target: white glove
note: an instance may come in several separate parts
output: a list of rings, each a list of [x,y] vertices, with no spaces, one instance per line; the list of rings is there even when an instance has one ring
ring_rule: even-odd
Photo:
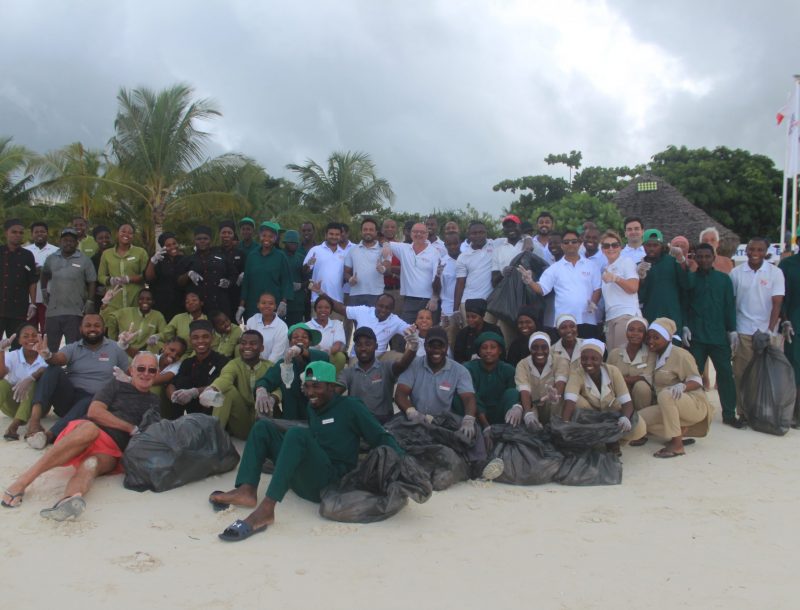
[[[348,283],[350,286],[354,286],[358,284],[357,274],[354,274],[349,278]]]
[[[285,301],[281,301],[277,306],[276,313],[278,317],[283,318],[286,316],[287,310],[287,304]]]
[[[258,413],[271,417],[273,412],[276,399],[273,395],[269,394],[264,386],[256,389],[255,400],[255,406]]]
[[[30,319],[35,317],[37,314],[37,307],[35,303],[31,303],[28,305],[26,319]]]
[[[149,336],[147,340],[146,341],[146,345],[151,346],[156,346],[160,339],[160,335],[156,334],[152,334],[154,335]]]
[[[690,347],[690,342],[692,339],[692,335],[691,331],[689,327],[683,327],[682,333],[681,338],[682,336],[682,341],[686,347]]]
[[[608,271],[604,271],[601,277],[602,281],[606,283],[616,283],[621,277],[612,272]]]
[[[202,406],[211,408],[220,407],[224,404],[224,395],[215,388],[209,385],[199,396],[199,401]]]
[[[116,276],[111,278],[110,283],[112,287],[118,286],[122,286],[130,283],[130,278],[126,274],[122,276]]]
[[[123,332],[119,333],[118,337],[117,344],[122,350],[127,350],[133,340],[141,331],[141,330],[134,331],[135,323],[131,323],[128,330]]]
[[[424,423],[427,418],[424,414],[420,413],[417,409],[413,407],[409,407],[405,412],[405,416],[409,421],[417,423]]]
[[[781,328],[781,332],[784,338],[788,343],[792,344],[792,339],[795,334],[793,327],[792,322],[787,320],[782,323]]]
[[[677,400],[681,398],[686,387],[685,383],[677,383],[668,387],[670,391],[673,398]]]
[[[130,376],[118,366],[114,366],[112,372],[113,377],[117,380],[124,383],[130,383],[132,380],[131,376]]]
[[[134,426],[134,428],[130,431],[129,436],[133,437],[134,436],[140,433],[141,431],[138,426]]]
[[[302,289],[302,284],[299,282],[293,282],[293,291],[298,291]]]
[[[202,276],[194,270],[190,270],[187,274],[189,278],[195,285],[199,285],[199,283],[203,281],[203,276]]]
[[[445,263],[444,263],[440,261],[437,266],[436,275],[437,277],[441,278],[443,271],[445,267]]]
[[[284,363],[290,363],[297,356],[302,353],[302,347],[298,345],[294,345],[286,349],[284,356]]]
[[[462,316],[459,310],[455,310],[449,318],[449,323],[454,325],[459,328],[463,326],[463,321]]]
[[[102,298],[102,302],[104,305],[108,305],[118,293],[121,289],[121,285],[117,285],[108,290],[107,290]]]
[[[188,404],[192,399],[199,397],[199,392],[197,388],[192,388],[188,389],[179,389],[174,391],[170,397],[171,401],[177,404],[184,405]]]
[[[505,417],[505,422],[515,427],[519,425],[522,420],[523,412],[523,407],[519,404],[514,404],[510,410],[506,412]]]
[[[413,330],[404,334],[405,342],[405,349],[416,352],[418,350],[420,338],[416,329],[413,325],[408,328]]]
[[[312,257],[308,260],[307,265],[312,270],[316,262],[316,255],[312,255]]]
[[[4,339],[0,340],[0,351],[7,351],[12,344],[17,335],[16,333]]]
[[[245,311],[245,307],[243,306],[239,306],[236,311],[235,316],[235,320],[237,324],[241,324]]]
[[[620,429],[624,432],[629,432],[632,428],[632,424],[630,420],[627,416],[621,416],[618,420],[617,424]]]
[[[556,387],[547,385],[546,388],[546,395],[543,400],[550,403],[556,403],[560,401],[561,397]]]
[[[244,276],[244,272],[240,272],[237,278],[236,283],[237,286],[241,286],[243,282]]]
[[[381,258],[384,260],[388,260],[390,261],[392,257],[392,253],[391,248],[388,243],[384,243],[381,250]]]
[[[637,274],[640,279],[646,279],[647,274],[651,267],[651,263],[645,261],[641,261],[637,266]]]
[[[597,303],[596,303],[590,299],[590,300],[587,301],[587,307],[586,311],[590,314],[593,314],[597,311],[598,307]]]
[[[31,376],[27,376],[16,383],[12,388],[12,397],[15,402],[20,403],[26,398],[35,382],[34,378]]]
[[[150,260],[153,265],[157,265],[158,263],[162,261],[166,253],[166,247],[158,247]]]
[[[532,270],[528,269],[521,265],[517,265],[517,269],[521,275],[523,282],[527,285],[531,285],[534,281],[532,275]]]
[[[734,353],[738,347],[739,343],[739,339],[738,334],[735,330],[728,333],[728,335],[730,348],[732,353]]]
[[[460,428],[458,433],[462,435],[466,440],[471,441],[475,438],[475,427],[476,417],[469,415],[465,415],[462,420]]]
[[[674,257],[681,264],[685,262],[686,258],[681,248],[676,246],[670,246],[669,251],[670,255]]]
[[[219,280],[218,285],[219,288],[225,289],[229,288],[231,283],[230,280],[226,279],[227,278],[223,278]]]
[[[542,430],[543,427],[539,420],[536,411],[528,411],[524,416],[523,420],[527,428],[531,431],[535,431]]]

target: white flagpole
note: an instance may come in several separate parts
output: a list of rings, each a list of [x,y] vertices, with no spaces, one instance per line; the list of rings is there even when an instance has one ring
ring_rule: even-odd
[[[800,147],[798,147],[798,130],[800,130],[800,75],[795,75],[794,100],[792,115],[793,125],[792,123],[789,128],[792,135],[792,165],[791,169],[792,173],[792,201],[791,244],[793,247],[797,242],[798,185],[798,154],[800,154]]]
[[[791,155],[791,144],[789,127],[787,125],[787,131],[785,151],[785,156],[783,173],[782,196],[781,219],[781,224],[779,240],[781,253],[785,252],[787,247],[786,240],[786,221],[788,201],[788,174]],[[790,237],[789,246],[791,246],[792,242]],[[791,112],[787,107],[787,112]]]

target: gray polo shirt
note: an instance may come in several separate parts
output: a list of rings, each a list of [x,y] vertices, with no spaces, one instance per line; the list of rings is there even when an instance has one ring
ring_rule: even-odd
[[[112,379],[114,365],[126,371],[129,364],[128,355],[114,341],[104,338],[102,342],[96,349],[92,349],[81,340],[64,346],[59,352],[65,354],[67,358],[66,371],[69,379],[75,388],[94,394]]]
[[[360,398],[381,423],[385,423],[394,414],[393,403],[393,395],[396,378],[392,369],[393,362],[381,362],[376,359],[367,370],[362,369],[360,364],[345,368],[339,373],[338,380],[346,385],[349,395]]]
[[[50,295],[47,307],[47,317],[70,315],[75,316],[81,316],[88,295],[87,284],[91,282],[96,282],[97,276],[93,263],[87,256],[78,250],[66,259],[59,251],[47,257],[42,270],[42,276],[48,279],[47,291]]]
[[[411,401],[413,405],[421,414],[439,415],[450,410],[455,396],[466,392],[474,394],[474,388],[470,374],[464,366],[448,358],[442,368],[436,374],[429,368],[426,356],[420,356],[415,359],[406,371],[401,374],[398,380],[398,384],[409,386],[411,390]]]

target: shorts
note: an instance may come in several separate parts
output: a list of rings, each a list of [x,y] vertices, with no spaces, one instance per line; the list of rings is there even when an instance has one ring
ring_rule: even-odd
[[[95,441],[80,454],[69,460],[64,466],[72,466],[77,469],[83,461],[92,456],[98,454],[107,455],[118,458],[118,462],[116,468],[110,474],[118,473],[123,471],[120,459],[123,453],[111,436],[101,429],[99,429],[99,434]],[[59,434],[54,443],[55,445],[79,425],[88,421],[80,419],[71,421],[67,424],[64,430]]]

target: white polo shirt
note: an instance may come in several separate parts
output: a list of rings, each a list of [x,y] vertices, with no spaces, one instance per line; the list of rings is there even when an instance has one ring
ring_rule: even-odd
[[[608,260],[601,250],[599,250],[594,254],[590,256],[585,256],[585,250],[581,253],[581,257],[592,262],[596,264],[601,273],[605,270],[608,264]]]
[[[389,242],[392,253],[400,260],[400,294],[405,296],[430,299],[433,293],[432,286],[440,259],[439,252],[436,247],[426,241],[426,246],[419,254],[415,253],[412,244]]]
[[[764,261],[758,270],[753,270],[747,262],[734,268],[730,275],[732,281],[736,304],[736,329],[738,333],[751,335],[757,331],[768,332],[769,321],[772,309],[772,296],[785,296],[785,280],[782,271],[776,266]]]
[[[629,294],[618,283],[602,282],[602,292],[605,303],[606,319],[611,320],[623,315],[639,315],[639,301],[637,293]],[[630,258],[619,256],[616,261],[606,267],[606,271],[610,272],[625,279],[633,279],[638,277],[635,263]]]
[[[596,324],[595,315],[587,313],[587,302],[591,297],[594,290],[602,288],[600,274],[596,264],[586,259],[579,259],[574,266],[565,257],[548,267],[541,276],[539,283],[545,295],[555,290],[555,316],[567,313],[575,316],[578,324]]]
[[[5,352],[4,359],[6,367],[8,371],[4,378],[9,384],[13,386],[23,379],[32,375],[37,371],[48,366],[41,356],[37,356],[33,363],[29,364],[25,359],[22,348]]]
[[[437,250],[441,259],[447,256],[447,251],[446,247],[441,239],[437,237],[436,241],[430,242]]]
[[[324,327],[319,324],[316,319],[313,318],[307,322],[308,326],[320,331],[322,338],[319,344],[311,347],[326,352],[330,352],[333,344],[337,342],[346,343],[346,339],[343,324],[341,320],[337,320],[329,319],[327,325]]]
[[[287,325],[276,315],[270,324],[264,324],[261,312],[257,313],[247,320],[245,326],[247,330],[256,330],[262,335],[264,344],[261,354],[261,359],[268,360],[273,363],[279,362],[284,356],[286,350],[289,346]]]
[[[632,248],[627,244],[622,250],[620,256],[632,259],[635,264],[641,262],[645,255],[645,251],[643,245],[636,248]]]
[[[350,306],[346,307],[346,317],[356,323],[357,327],[365,326],[371,328],[375,334],[377,341],[376,358],[387,351],[389,340],[396,334],[401,334],[410,325],[394,314],[390,314],[384,321],[379,321],[375,313],[375,307],[363,306]],[[353,345],[350,351],[351,356],[355,354]]]
[[[508,242],[507,238],[499,238],[494,240],[493,244],[494,248],[492,260],[492,271],[502,272],[503,269],[509,265],[513,258],[522,252],[523,246],[523,237],[516,244],[512,244]]]
[[[45,260],[51,255],[59,251],[59,247],[49,243],[46,243],[44,247],[40,248],[31,242],[23,247],[30,251],[34,256],[36,267],[41,268],[44,264]],[[37,281],[36,294],[36,303],[43,303],[43,297],[41,287],[41,280]]]
[[[384,276],[379,273],[376,268],[381,255],[381,246],[376,240],[371,247],[367,247],[362,241],[346,252],[344,266],[350,268],[357,277],[357,283],[350,287],[350,296],[373,295],[381,295],[384,291]]]
[[[480,249],[471,248],[467,251],[460,254],[457,260],[456,273],[456,278],[467,278],[461,300],[462,304],[468,299],[486,299],[492,291],[491,276],[494,247],[491,241],[487,240],[486,244]]]
[[[454,296],[456,280],[456,267],[457,261],[448,255],[444,260],[445,264],[441,277],[441,287],[440,291],[441,309],[442,315],[449,316],[454,313]]]
[[[543,245],[538,239],[538,236],[533,236],[534,253],[551,265],[556,262],[554,257],[550,251],[547,244]],[[548,239],[548,245],[549,243],[549,237]]]
[[[336,301],[343,302],[343,275],[345,252],[339,245],[333,252],[326,243],[322,243],[311,248],[302,262],[305,266],[312,257],[317,257],[311,276],[312,281],[321,281],[322,290]],[[316,301],[318,294],[312,291],[311,299],[312,303]]]

